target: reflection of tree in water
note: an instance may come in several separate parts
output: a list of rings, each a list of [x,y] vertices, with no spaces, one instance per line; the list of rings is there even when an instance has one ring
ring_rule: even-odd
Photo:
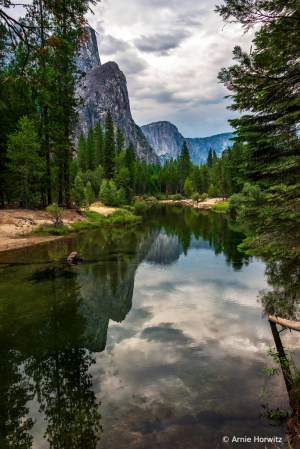
[[[272,285],[272,290],[263,290],[259,292],[259,299],[264,311],[264,315],[270,315],[292,320],[299,320],[300,318],[299,308],[300,290],[300,267],[289,261],[273,262],[266,262],[266,267],[265,274],[267,277],[268,284]]]
[[[156,216],[152,219],[158,227],[165,229],[167,236],[171,238],[176,236],[184,254],[186,255],[188,251],[193,245],[192,238],[194,237],[198,241],[207,242],[211,248],[213,248],[216,255],[220,254],[224,254],[228,265],[232,265],[235,270],[240,270],[244,264],[248,264],[251,257],[237,250],[237,246],[245,237],[243,233],[237,231],[237,225],[233,230],[231,220],[224,214],[217,214],[210,211],[200,210],[196,210],[192,208],[158,207],[156,210]],[[163,261],[161,256],[156,258],[152,251],[151,258]],[[166,258],[174,260],[174,255],[169,257],[166,253]],[[177,248],[177,259],[180,254]],[[176,240],[173,241],[176,246]]]
[[[263,308],[263,316],[274,316],[291,320],[299,320],[299,276],[300,272],[299,267],[288,261],[282,261],[280,262],[267,262],[265,273],[267,276],[268,282],[273,288],[273,290],[264,290],[259,292],[259,301]],[[286,388],[288,401],[290,405],[291,413],[282,411],[282,403],[275,409],[270,408],[267,403],[263,405],[265,412],[261,415],[268,418],[272,425],[282,425],[286,426],[289,441],[293,447],[299,447],[300,443],[299,430],[300,432],[300,370],[297,366],[292,358],[286,352],[281,340],[281,337],[276,324],[270,321],[270,326],[275,345],[276,351],[271,351],[274,360],[281,369]]]
[[[101,417],[98,411],[99,406],[92,388],[92,379],[88,369],[95,361],[85,346],[86,319],[80,312],[80,302],[76,278],[53,278],[44,282],[35,283],[30,296],[30,289],[27,298],[31,306],[29,311],[26,303],[13,300],[13,296],[6,302],[1,304],[2,310],[0,328],[5,334],[0,351],[1,377],[0,392],[1,434],[0,447],[31,448],[32,438],[28,433],[33,427],[33,420],[25,417],[29,411],[27,403],[35,395],[48,423],[45,433],[51,448],[95,448],[99,439],[100,421]],[[17,311],[13,323],[11,318],[15,302],[17,301]]]

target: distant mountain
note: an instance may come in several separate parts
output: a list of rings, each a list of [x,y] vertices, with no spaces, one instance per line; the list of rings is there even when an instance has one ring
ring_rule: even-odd
[[[176,126],[167,121],[161,121],[142,126],[141,128],[150,145],[155,151],[163,165],[166,159],[176,158],[181,151],[183,142],[185,139],[189,148],[192,161],[196,164],[200,164],[200,162],[206,162],[207,156],[210,148],[216,151],[219,156],[224,149],[231,145],[233,143],[229,140],[234,135],[231,133],[225,133],[203,138],[184,138]]]

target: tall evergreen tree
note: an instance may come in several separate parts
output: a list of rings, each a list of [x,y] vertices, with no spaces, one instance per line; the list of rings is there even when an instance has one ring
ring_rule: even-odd
[[[180,193],[182,193],[182,190],[186,179],[189,175],[191,167],[191,162],[190,157],[189,150],[187,146],[186,141],[184,141],[182,146],[182,150],[180,156],[179,154],[178,162],[178,166],[180,178]]]
[[[127,149],[126,148],[125,157],[125,164],[129,172],[130,180],[130,186],[132,190],[134,190],[135,182],[136,167],[135,166],[135,157],[134,146],[131,140]]]
[[[114,126],[112,116],[110,110],[107,111],[105,126],[105,134],[103,154],[103,166],[105,174],[105,179],[111,179],[114,174],[114,160],[116,151],[114,131]]]
[[[118,127],[117,126],[116,139],[116,152],[118,156],[124,148],[125,144],[125,141],[124,136],[120,128]]]
[[[212,168],[213,161],[213,157],[212,150],[210,147],[207,159],[207,164],[209,168]]]
[[[90,128],[88,134],[86,142],[86,146],[88,159],[88,169],[90,170],[94,170],[96,166],[95,161],[95,149],[94,132],[92,128]]]
[[[94,131],[94,147],[95,159],[96,167],[100,166],[99,165],[103,166],[103,153],[104,137],[102,128],[101,123],[99,120],[96,124]]]
[[[83,172],[85,172],[88,168],[89,161],[87,152],[87,148],[86,141],[82,132],[81,133],[78,140],[77,149],[77,157],[79,170]]]

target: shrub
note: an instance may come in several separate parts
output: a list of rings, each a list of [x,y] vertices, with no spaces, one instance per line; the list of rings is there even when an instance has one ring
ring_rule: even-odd
[[[146,201],[148,199],[148,195],[147,194],[143,194],[143,199]]]
[[[208,191],[208,196],[211,197],[217,197],[219,193],[218,190],[218,188],[212,184],[211,184]]]
[[[80,207],[82,203],[85,199],[85,191],[83,182],[81,177],[82,175],[82,173],[78,173],[75,179],[75,184],[74,186],[71,190],[71,200],[75,202],[76,206]]]
[[[188,178],[187,178],[184,184],[184,194],[188,197],[190,197],[192,193],[192,183],[190,179]]]
[[[244,204],[245,199],[244,195],[241,193],[236,193],[238,194],[233,194],[229,199],[228,212],[237,212],[237,210],[242,208],[243,202]]]
[[[162,194],[160,192],[156,192],[158,193],[155,193],[155,196],[157,200],[160,200],[162,198]]]
[[[90,182],[87,182],[86,187],[84,190],[86,202],[89,204],[91,204],[95,202],[96,198],[95,199],[95,194],[93,190]]]
[[[123,187],[121,187],[118,192],[118,203],[119,205],[123,205],[126,204],[126,196],[125,191]]]
[[[135,202],[133,208],[134,206],[134,213],[138,215],[146,211],[147,207],[148,207],[146,202],[142,200],[140,200]]]
[[[129,205],[125,205],[124,207],[123,205],[123,209],[130,211],[133,211],[135,209],[133,207]]]
[[[168,191],[166,191],[165,196],[167,200],[170,195],[170,192]]]
[[[175,194],[173,197],[173,201],[179,200],[183,199],[182,195],[180,194]]]
[[[208,197],[209,195],[206,193],[202,193],[201,197],[202,201],[205,201]]]
[[[125,220],[125,217],[123,216],[119,216],[115,218],[113,218],[112,223],[115,224],[123,224]]]
[[[47,207],[46,210],[51,216],[52,214],[52,218],[54,225],[54,227],[58,225],[63,225],[62,220],[66,213],[63,209],[56,204],[52,204]]]
[[[200,198],[200,194],[197,192],[193,194],[193,201],[197,202],[197,204]]]

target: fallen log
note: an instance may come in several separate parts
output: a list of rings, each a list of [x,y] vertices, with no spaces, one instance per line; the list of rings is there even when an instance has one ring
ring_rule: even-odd
[[[286,327],[300,332],[300,322],[296,321],[289,320],[278,317],[276,317],[269,315],[268,317],[270,321],[271,321],[284,327]]]

